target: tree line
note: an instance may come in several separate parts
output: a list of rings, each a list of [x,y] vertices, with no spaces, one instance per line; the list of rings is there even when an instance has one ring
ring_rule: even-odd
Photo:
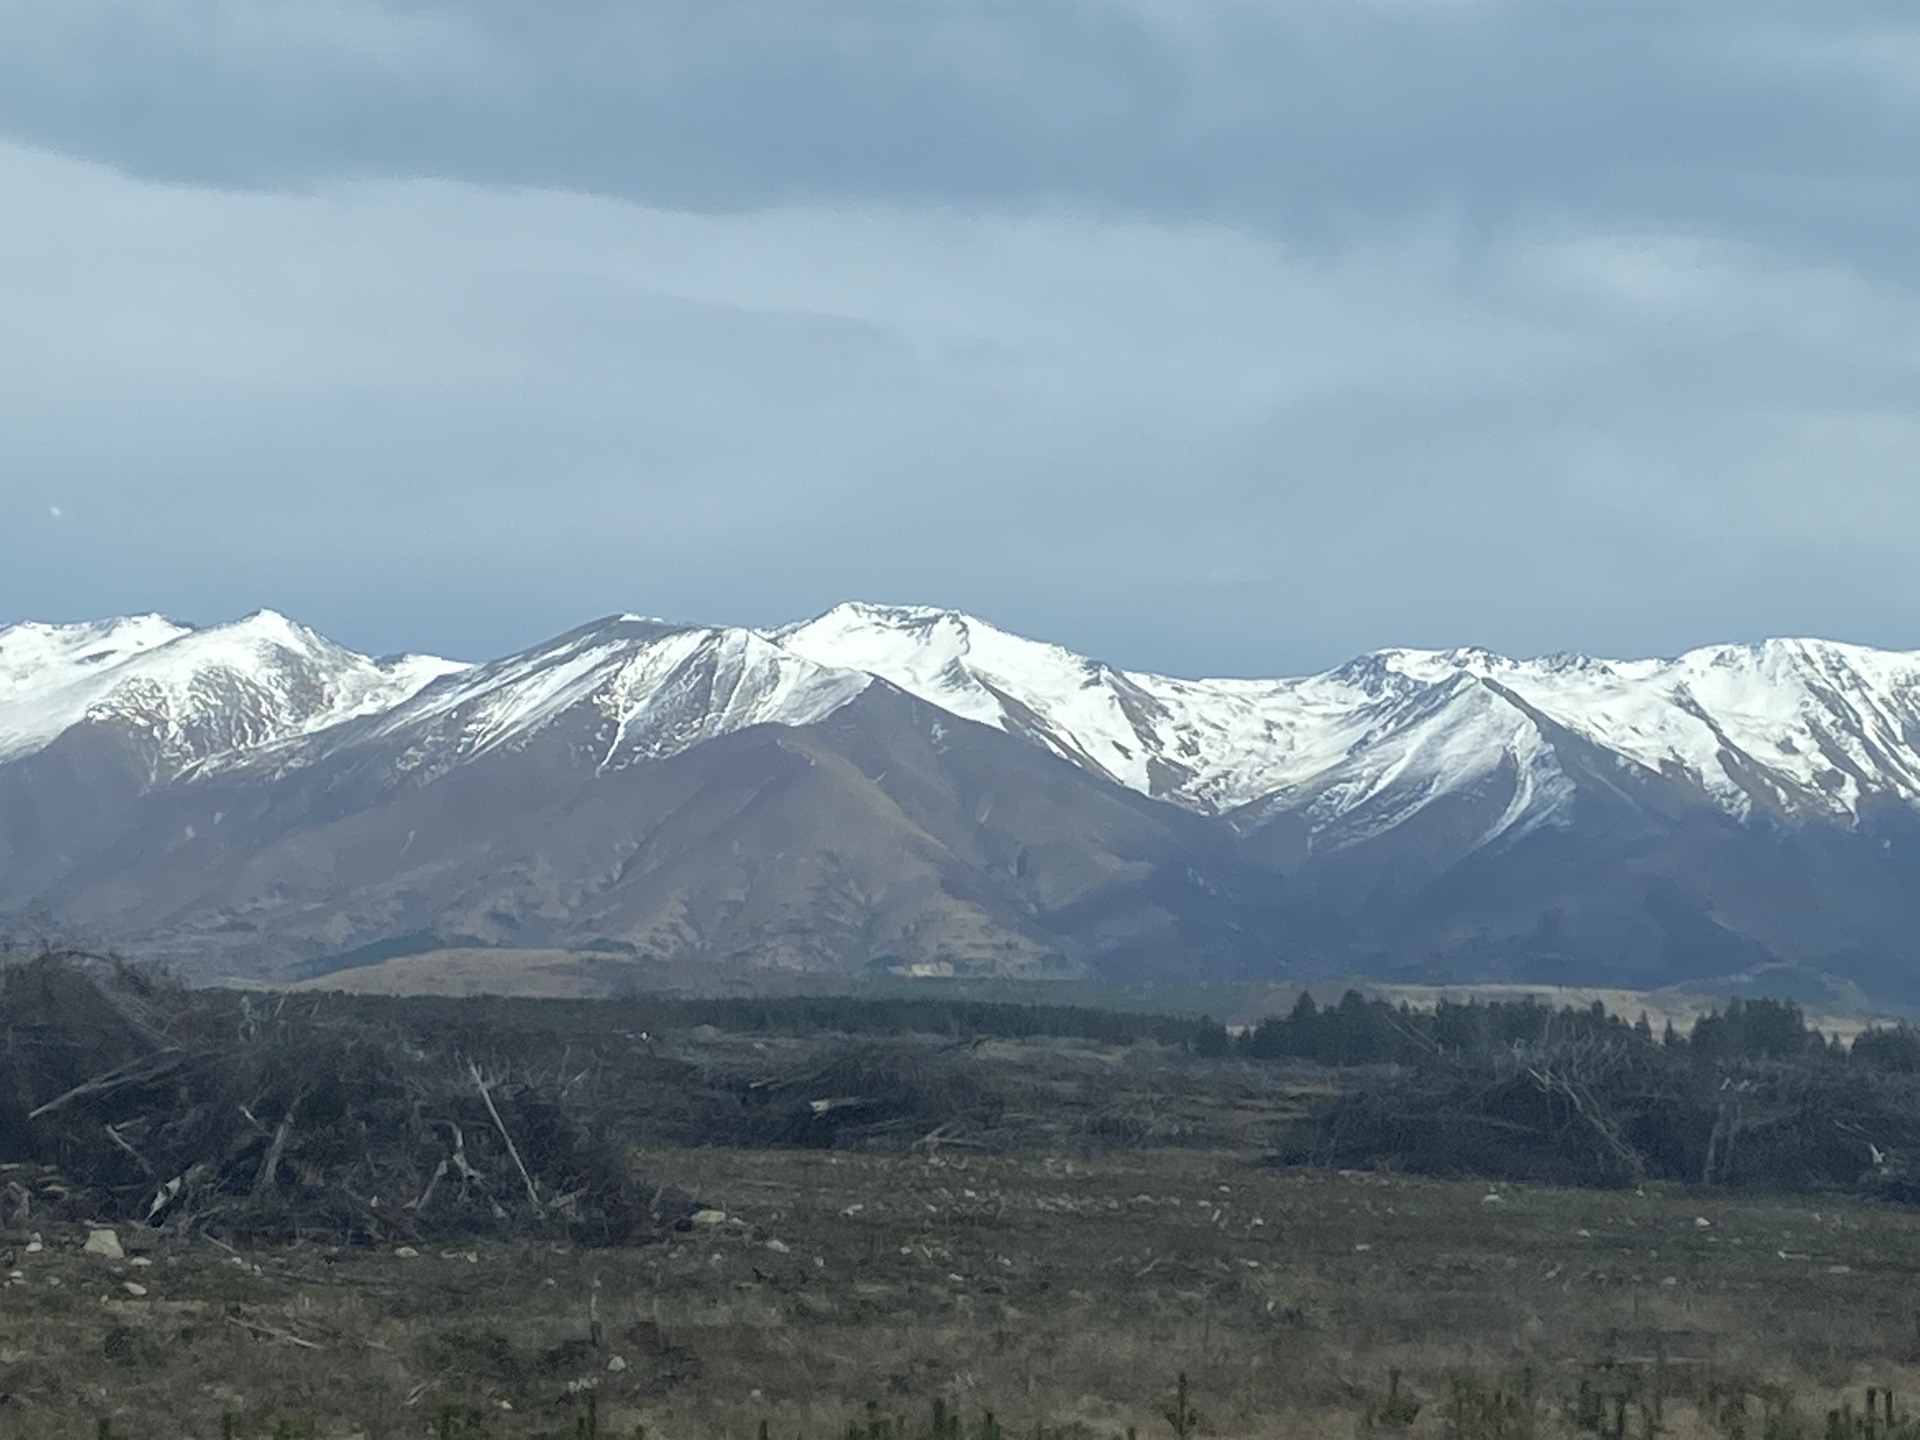
[[[1739,1060],[1802,1061],[1850,1065],[1893,1073],[1920,1074],[1920,1031],[1905,1023],[1863,1031],[1849,1044],[1821,1032],[1792,1000],[1734,998],[1724,1009],[1705,1012],[1683,1033],[1668,1020],[1657,1033],[1643,1013],[1632,1023],[1595,1001],[1588,1007],[1555,1007],[1531,997],[1511,1001],[1441,1000],[1431,1011],[1347,991],[1336,1004],[1322,1007],[1304,990],[1288,1014],[1272,1016],[1237,1034],[1209,1020],[1189,1043],[1198,1052],[1260,1060],[1295,1059],[1335,1068],[1386,1065],[1416,1066],[1558,1051],[1572,1045],[1608,1042],[1628,1051],[1704,1065]]]

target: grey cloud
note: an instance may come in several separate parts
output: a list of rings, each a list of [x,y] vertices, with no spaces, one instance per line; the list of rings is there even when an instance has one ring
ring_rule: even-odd
[[[0,226],[0,617],[161,608],[207,620],[274,603],[366,648],[490,653],[616,608],[749,622],[789,619],[851,595],[957,604],[1124,662],[1190,672],[1304,669],[1386,642],[1643,652],[1781,630],[1911,645],[1920,622],[1902,542],[1920,515],[1907,472],[1920,353],[1913,20],[1894,3],[1487,0],[950,0],[531,5],[221,0],[0,0],[0,194],[31,223]]]
[[[75,0],[57,7],[7,0],[0,7],[10,42],[0,60],[0,122],[15,135],[163,177],[228,184],[299,186],[350,174],[410,174],[579,189],[651,203],[706,208],[869,200],[1028,205],[1044,199],[1122,213],[1214,218],[1343,243],[1355,219],[1453,209],[1482,218],[1553,206],[1769,232],[1774,243],[1843,249],[1884,266],[1908,263],[1868,218],[1915,218],[1907,176],[1913,111],[1899,102],[1917,43],[1911,8],[1891,0],[1718,0],[1683,6],[1647,0],[1592,7],[1528,0],[1389,5],[1335,0],[1233,0],[1203,7],[1132,0],[950,0],[905,6],[889,0],[676,0],[638,7],[594,0],[558,5],[303,0],[267,7],[222,0]],[[1810,211],[1794,185],[1823,185],[1827,203]]]
[[[792,618],[851,594],[960,604],[1121,660],[1186,672],[1306,668],[1384,642],[1653,651],[1754,630],[1812,629],[1895,642],[1920,620],[1897,537],[1920,519],[1901,467],[1920,343],[1920,299],[1894,285],[1713,236],[1582,230],[1568,221],[1491,240],[1445,221],[1387,229],[1333,256],[1219,225],[879,206],[693,214],[589,197],[418,181],[353,182],[288,195],[166,186],[16,147],[0,150],[0,181],[40,222],[0,236],[0,422],[10,437],[0,611],[45,614],[162,607],[205,619],[272,602],[374,650],[413,644],[480,654],[614,608],[753,622]]]

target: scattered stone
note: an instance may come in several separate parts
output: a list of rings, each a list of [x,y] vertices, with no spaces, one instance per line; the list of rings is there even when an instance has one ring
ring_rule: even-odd
[[[136,1298],[144,1298],[148,1293],[147,1287],[134,1281],[125,1281],[122,1285],[123,1291]]]
[[[696,1211],[690,1218],[693,1225],[706,1227],[718,1226],[726,1223],[728,1217],[724,1211],[710,1208]]]
[[[767,1240],[764,1247],[769,1251],[778,1254],[788,1254],[791,1246],[776,1238]]]
[[[419,1252],[414,1246],[403,1245],[395,1248],[394,1253],[396,1257],[405,1259],[418,1258]]]
[[[1711,1228],[1713,1222],[1705,1216],[1696,1216],[1694,1222],[1695,1226],[1702,1229]]]
[[[149,1268],[154,1264],[150,1257],[143,1256],[135,1256],[128,1263],[135,1268]]]
[[[124,1259],[124,1252],[114,1229],[91,1229],[83,1246],[83,1253],[100,1256],[112,1260]]]
[[[622,1372],[628,1368],[628,1363],[623,1356],[616,1354],[609,1359],[606,1367],[608,1371],[615,1373]]]

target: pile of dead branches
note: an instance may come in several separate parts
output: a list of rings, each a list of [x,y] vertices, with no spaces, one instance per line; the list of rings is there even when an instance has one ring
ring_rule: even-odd
[[[1387,1168],[1448,1178],[1478,1178],[1617,1188],[1656,1179],[1703,1187],[1869,1195],[1911,1203],[1920,1200],[1920,1077],[1846,1065],[1821,1051],[1785,1059],[1704,1063],[1698,1058],[1619,1040],[1588,1039],[1571,1044],[1520,1050],[1482,1062],[1446,1060],[1351,1078],[1339,1093],[1290,1130],[1275,1163]]]
[[[852,1045],[809,1065],[770,1075],[736,1078],[733,1087],[741,1105],[734,1143],[758,1147],[839,1148],[926,1142],[957,1143],[952,1137],[991,1130],[1001,1119],[1003,1098],[983,1085],[960,1048]]]
[[[690,1204],[632,1181],[616,1148],[591,1134],[555,1100],[452,1050],[425,1044],[314,997],[257,997],[192,992],[97,957],[61,953],[0,970],[0,1223],[63,1218],[136,1223],[227,1238],[399,1242],[491,1233],[552,1232],[590,1243],[630,1243],[683,1221]]]

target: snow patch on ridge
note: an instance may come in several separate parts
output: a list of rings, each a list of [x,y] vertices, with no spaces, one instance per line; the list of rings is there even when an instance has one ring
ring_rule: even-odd
[[[1710,647],[1670,660],[1608,661],[1566,654],[1518,661],[1481,649],[1379,651],[1321,675],[1277,680],[1189,680],[1118,670],[1052,645],[1022,639],[958,612],[850,603],[768,636],[819,663],[866,669],[955,714],[1025,736],[1132,789],[1207,812],[1300,803],[1318,824],[1379,806],[1390,793],[1412,808],[1378,812],[1379,825],[1398,825],[1434,798],[1511,776],[1514,798],[1486,839],[1566,820],[1574,790],[1535,715],[1649,770],[1676,780],[1737,818],[1771,812],[1852,821],[1866,797],[1879,793],[1920,805],[1920,656],[1803,639]],[[1521,703],[1513,705],[1464,680],[1491,682]]]
[[[40,748],[82,718],[93,703],[108,693],[123,675],[121,667],[134,657],[191,633],[190,629],[156,614],[83,624],[46,624],[31,622],[0,628],[0,762]]]
[[[576,630],[542,646],[479,667],[421,693],[354,734],[351,739],[408,737],[421,764],[436,767],[518,745],[568,716],[581,721],[602,771],[677,753],[712,738],[759,724],[806,725],[825,718],[874,683],[867,672],[827,669],[790,653],[749,630],[689,626],[621,616]]]
[[[1327,675],[1278,680],[1185,680],[1148,673],[1120,671],[1056,646],[1024,639],[957,612],[846,603],[812,621],[770,632],[771,639],[822,664],[865,669],[953,713],[1030,738],[1135,790],[1207,812],[1228,811],[1280,792],[1301,791],[1331,776],[1405,722],[1411,705],[1438,681],[1364,659]],[[1457,744],[1438,748],[1430,735],[1424,752],[1451,772],[1491,763],[1507,750],[1499,736],[1481,735],[1477,743],[1493,750],[1464,766]],[[1366,784],[1349,777],[1361,797],[1371,794]]]
[[[384,711],[435,680],[465,667],[433,657],[408,656],[378,661],[356,654],[273,611],[262,611],[230,624],[198,630],[153,616],[81,626],[16,625],[0,631],[0,762],[38,750],[75,725],[88,722],[123,727],[146,757],[155,782],[198,764],[213,764],[362,715]]]

